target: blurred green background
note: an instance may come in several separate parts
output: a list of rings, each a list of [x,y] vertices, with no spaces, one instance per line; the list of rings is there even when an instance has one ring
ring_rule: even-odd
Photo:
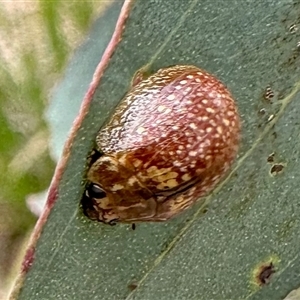
[[[1,180],[0,199],[0,298],[4,300],[19,269],[26,244],[37,218],[29,208],[32,202],[31,210],[38,211],[36,194],[47,190],[53,174],[56,162],[51,158],[49,145],[50,131],[44,117],[55,86],[62,78],[66,67],[74,51],[83,41],[91,26],[103,9],[109,5],[111,1],[57,1],[38,0],[34,1],[0,1],[0,99],[1,103],[0,118],[0,176]]]

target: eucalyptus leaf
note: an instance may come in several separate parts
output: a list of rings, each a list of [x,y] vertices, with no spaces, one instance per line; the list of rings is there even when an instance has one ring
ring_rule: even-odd
[[[58,186],[58,196],[37,243],[31,267],[23,273],[24,281],[17,299],[241,299],[282,299],[300,284],[299,234],[300,226],[299,182],[300,174],[299,146],[300,126],[300,88],[299,79],[300,59],[297,45],[300,38],[299,23],[300,2],[293,0],[246,1],[234,0],[223,1],[197,0],[174,1],[156,0],[138,0],[133,2],[122,36],[92,98],[89,110],[73,140],[70,155]],[[79,205],[84,189],[82,183],[86,170],[86,158],[93,145],[96,134],[128,89],[136,71],[147,65],[152,71],[175,64],[193,64],[214,74],[229,87],[237,101],[243,123],[241,148],[235,165],[227,178],[205,201],[209,203],[207,213],[203,214],[203,200],[177,218],[164,223],[137,224],[135,232],[127,225],[109,226],[92,222],[83,215]],[[75,86],[80,74],[76,74],[73,80]]]

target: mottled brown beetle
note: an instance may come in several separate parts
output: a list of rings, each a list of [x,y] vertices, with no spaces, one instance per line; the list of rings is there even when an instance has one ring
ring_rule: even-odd
[[[226,173],[237,154],[240,132],[240,120],[235,103],[230,93],[224,85],[212,75],[194,66],[186,65],[180,65],[160,70],[147,78],[136,83],[120,103],[111,118],[98,134],[96,141],[99,152],[90,167],[87,174],[88,184],[83,201],[83,205],[86,215],[92,219],[114,225],[117,221],[131,223],[141,221],[165,221],[189,207],[197,200],[212,190]]]

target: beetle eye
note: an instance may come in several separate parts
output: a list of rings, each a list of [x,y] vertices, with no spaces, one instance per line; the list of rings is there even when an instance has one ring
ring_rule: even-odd
[[[91,198],[101,199],[106,197],[106,193],[105,192],[99,185],[95,184],[92,184],[88,187],[87,192],[88,196]]]

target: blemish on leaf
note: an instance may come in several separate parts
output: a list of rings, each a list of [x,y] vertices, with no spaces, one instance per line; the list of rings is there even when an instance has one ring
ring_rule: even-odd
[[[276,272],[273,263],[271,262],[270,264],[262,266],[259,273],[257,277],[257,279],[260,285],[264,285],[269,283],[271,279],[273,273],[274,274]]]
[[[128,289],[131,291],[135,290],[138,286],[139,285],[135,282],[133,282],[128,285]]]
[[[271,152],[273,153],[269,154],[268,158],[267,159],[268,164],[269,163],[273,163],[274,161],[275,152]]]
[[[277,137],[277,132],[274,131],[272,134],[273,138],[276,139]]]
[[[289,28],[289,32],[292,34],[297,33],[295,32],[299,29],[298,28],[296,24],[292,24]]]
[[[272,90],[270,86],[267,86],[264,92],[264,99],[268,101],[272,101],[271,100],[274,96],[275,95],[273,90]]]
[[[275,176],[283,172],[284,166],[285,168],[284,164],[280,163],[277,163],[275,164],[271,167],[270,172],[271,176]]]
[[[258,115],[260,116],[264,116],[266,113],[266,109],[265,108],[261,108],[260,110],[259,108]]]
[[[273,256],[269,258],[269,259],[259,263],[259,264],[254,267],[252,274],[252,282],[255,286],[256,288],[260,287],[260,288],[270,283],[274,275],[277,271],[278,267],[276,269],[276,265],[280,262],[278,256],[273,255]]]

